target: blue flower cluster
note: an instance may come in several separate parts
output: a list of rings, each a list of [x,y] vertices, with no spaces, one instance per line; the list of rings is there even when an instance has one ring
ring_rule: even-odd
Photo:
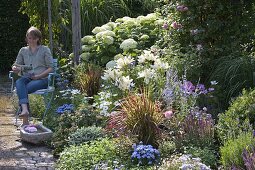
[[[59,114],[63,114],[65,112],[69,113],[73,112],[74,108],[73,104],[65,104],[61,106],[56,109],[56,113]]]
[[[140,141],[139,145],[134,144],[133,146],[134,150],[131,157],[132,161],[133,162],[138,164],[139,165],[151,165],[158,162],[160,157],[160,154],[158,150],[153,148],[151,145],[143,145]]]

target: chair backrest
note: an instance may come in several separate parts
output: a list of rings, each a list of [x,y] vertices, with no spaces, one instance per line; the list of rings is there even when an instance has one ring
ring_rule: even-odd
[[[53,67],[54,71],[52,72],[56,73],[58,69],[58,59],[53,59]]]

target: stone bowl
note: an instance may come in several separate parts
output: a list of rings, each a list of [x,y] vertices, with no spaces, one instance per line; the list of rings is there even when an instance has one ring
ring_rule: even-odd
[[[37,132],[33,132],[33,133],[25,131],[25,128],[30,125],[26,125],[20,128],[20,132],[21,140],[24,141],[34,144],[40,144],[51,139],[53,132],[49,129],[41,124],[35,124],[37,125],[33,125],[37,128]]]

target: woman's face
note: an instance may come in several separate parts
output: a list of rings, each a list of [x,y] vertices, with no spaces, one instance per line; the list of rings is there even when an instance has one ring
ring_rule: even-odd
[[[27,38],[26,36],[27,40],[28,46],[37,46],[39,39],[39,38],[33,36],[29,34],[28,34]]]

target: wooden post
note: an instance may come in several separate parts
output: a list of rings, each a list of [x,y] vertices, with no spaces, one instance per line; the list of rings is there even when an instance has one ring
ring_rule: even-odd
[[[52,29],[52,25],[51,10],[51,0],[48,0],[48,25],[49,29],[48,27],[49,31],[49,35],[50,47],[50,49],[53,56],[53,42]]]
[[[77,65],[79,64],[79,57],[81,49],[81,25],[80,8],[80,0],[72,0],[72,42],[74,57],[74,64]]]

